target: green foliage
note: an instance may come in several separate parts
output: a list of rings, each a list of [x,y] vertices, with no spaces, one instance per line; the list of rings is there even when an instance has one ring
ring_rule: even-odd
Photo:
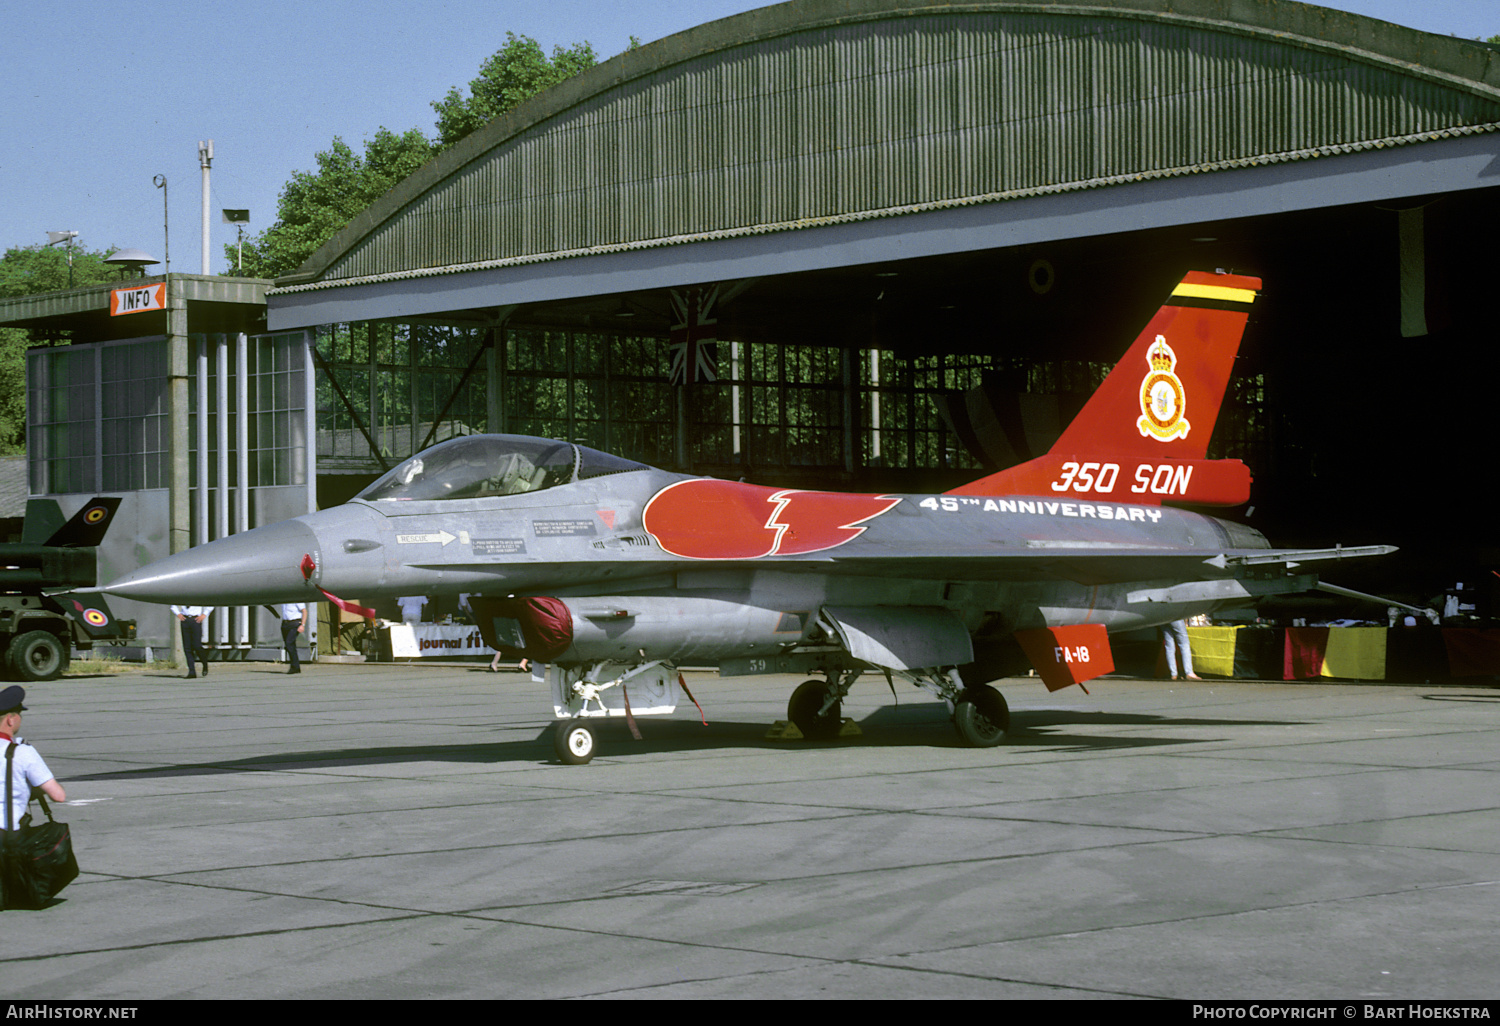
[[[25,380],[25,353],[28,343],[27,332],[13,328],[0,328],[0,456],[20,455],[24,453],[26,397]]]
[[[62,248],[37,245],[22,247],[11,247],[0,259],[0,298],[9,298],[69,289],[68,255]],[[115,249],[111,248],[104,252],[74,251],[72,268],[74,288],[106,282],[118,277],[119,271],[104,263],[104,259]]]
[[[365,143],[363,156],[337,136],[328,150],[316,154],[317,170],[295,172],[278,199],[278,220],[262,233],[244,237],[242,266],[237,243],[224,246],[231,273],[273,279],[293,272],[352,219],[440,151],[544,89],[598,63],[589,43],[554,47],[550,60],[535,39],[508,33],[506,44],[485,62],[465,98],[456,87],[432,106],[438,114],[436,140],[429,140],[417,127],[399,135],[383,127]],[[631,50],[640,44],[632,37]]]
[[[308,257],[356,216],[428,160],[436,152],[431,142],[415,127],[400,136],[383,127],[366,143],[363,155],[358,154],[340,137],[335,137],[329,149],[318,153],[316,172],[296,171],[279,196],[279,219],[262,234],[245,238],[243,276],[273,278],[294,272]],[[225,252],[232,268],[237,259],[237,245],[225,245]]]
[[[597,57],[587,41],[568,48],[554,46],[550,60],[535,39],[508,32],[506,44],[482,65],[479,76],[469,83],[470,95],[466,100],[455,86],[444,98],[431,104],[437,114],[439,148],[446,148],[545,89],[597,64]],[[632,50],[640,44],[632,37]]]
[[[47,344],[33,339],[25,329],[0,327],[0,455],[24,454],[26,415],[25,357],[28,346]],[[0,259],[0,298],[12,298],[67,289],[69,285],[68,254],[63,248],[38,245],[10,248]],[[118,275],[118,271],[103,262],[108,253],[74,249],[72,274],[74,288],[107,282]]]

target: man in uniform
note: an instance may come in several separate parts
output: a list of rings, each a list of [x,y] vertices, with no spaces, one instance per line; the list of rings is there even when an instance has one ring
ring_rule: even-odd
[[[281,622],[281,631],[284,647],[287,652],[290,665],[289,674],[300,674],[300,665],[297,647],[298,635],[304,633],[305,625],[306,604],[301,602],[282,603],[277,607]]]
[[[174,605],[170,608],[179,620],[184,653],[188,671],[187,678],[196,678],[195,665],[195,655],[202,668],[202,674],[205,678],[209,672],[206,655],[202,642],[205,620],[210,611],[210,607]]]
[[[65,792],[34,747],[17,738],[20,728],[25,692],[21,686],[10,686],[0,692],[0,751],[9,752],[13,763],[10,793],[7,797],[9,807],[0,828],[18,829],[29,805],[33,788],[39,788],[50,799],[59,803],[66,801]]]

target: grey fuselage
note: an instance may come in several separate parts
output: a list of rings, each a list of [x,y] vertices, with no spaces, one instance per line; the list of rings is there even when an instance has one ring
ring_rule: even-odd
[[[241,605],[320,599],[319,590],[361,603],[396,595],[544,595],[564,598],[575,613],[576,659],[645,655],[677,661],[715,662],[756,657],[787,648],[786,614],[797,614],[806,641],[820,607],[882,607],[947,611],[969,631],[991,633],[1076,623],[1101,623],[1112,631],[1163,623],[1243,599],[1254,592],[1214,558],[1268,548],[1261,534],[1237,524],[1169,507],[1008,496],[891,495],[884,512],[847,531],[848,539],[814,552],[728,559],[675,556],[642,522],[647,504],[671,485],[702,480],[645,467],[520,494],[444,499],[362,499],[223,539],[159,561],[105,587],[107,592],[145,601]],[[612,612],[629,612],[629,630],[608,621]],[[822,493],[796,493],[814,502]]]

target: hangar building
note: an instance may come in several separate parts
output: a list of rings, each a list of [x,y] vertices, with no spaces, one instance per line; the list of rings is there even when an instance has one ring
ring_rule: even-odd
[[[1494,248],[1467,241],[1495,223],[1500,170],[1500,49],[1286,0],[794,0],[701,26],[623,54],[542,93],[445,152],[363,213],[267,295],[267,336],[302,339],[317,382],[300,411],[316,449],[317,503],[338,503],[398,459],[440,438],[481,429],[563,437],[669,468],[788,485],[899,491],[941,490],[1043,449],[1186,269],[1231,269],[1265,279],[1210,456],[1244,458],[1257,475],[1250,521],[1280,544],[1396,542],[1413,558],[1406,572],[1446,573],[1496,560],[1476,483],[1496,359],[1481,283],[1496,269]],[[690,355],[699,338],[715,339],[673,379],[673,339]]]
[[[1492,276],[1495,249],[1467,241],[1495,223],[1500,141],[1500,50],[1285,0],[1079,0],[947,3],[906,0],[796,0],[702,26],[621,55],[546,92],[442,154],[357,219],[268,295],[271,330],[314,330],[334,372],[373,390],[382,371],[373,325],[416,339],[433,325],[470,332],[488,361],[452,406],[469,423],[572,438],[672,468],[785,483],[862,488],[936,489],[973,477],[980,463],[936,411],[934,396],[986,385],[999,411],[1013,394],[1085,395],[1186,268],[1225,268],[1260,275],[1266,282],[1215,450],[1247,460],[1259,478],[1254,515],[1279,543],[1386,540],[1421,549],[1431,536],[1472,549],[1484,545],[1489,517],[1458,484],[1473,480],[1496,363],[1487,304],[1471,284]],[[717,379],[664,397],[673,290],[716,288]],[[363,395],[333,412],[331,439],[382,412]],[[1023,457],[1047,431],[1046,417],[1012,418],[1009,447]]]

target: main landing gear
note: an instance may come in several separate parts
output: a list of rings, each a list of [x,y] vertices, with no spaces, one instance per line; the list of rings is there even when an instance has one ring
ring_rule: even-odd
[[[997,746],[1003,742],[1009,729],[1009,710],[1005,699],[997,689],[985,684],[970,686],[961,693],[953,707],[953,721],[960,736],[966,745],[980,748]]]
[[[965,685],[956,669],[901,672],[900,676],[947,702],[951,710],[955,727],[964,745],[978,748],[993,747],[1003,743],[1011,724],[1007,701],[998,690],[987,684]]]
[[[647,679],[642,673],[661,664],[655,663],[630,671],[600,685],[581,674],[564,688],[560,668],[549,667],[549,675],[556,675],[556,711],[563,716],[571,709],[573,717],[559,720],[554,729],[554,753],[564,765],[588,764],[598,751],[597,730],[589,724],[592,716],[612,714],[613,706],[605,707],[603,697],[609,689],[621,687],[621,713],[623,709],[623,684],[634,679],[639,690],[633,692],[636,716],[648,712],[669,712],[675,705],[675,688],[656,697],[652,688],[673,683],[665,673]],[[978,748],[993,747],[1004,743],[1011,722],[1007,702],[998,690],[987,684],[965,686],[955,669],[910,670],[892,673],[946,701],[951,709],[954,726],[965,745]],[[787,718],[807,740],[826,741],[839,737],[842,727],[842,703],[861,670],[830,672],[828,680],[808,679],[795,688],[788,702]]]
[[[1007,702],[998,689],[986,684],[964,686],[956,671],[933,670],[924,673],[902,671],[900,675],[946,701],[952,710],[954,726],[965,745],[978,748],[993,747],[1003,743],[1009,730],[1010,718]],[[840,676],[831,676],[829,681],[807,680],[796,688],[789,699],[787,717],[808,740],[828,741],[838,736],[842,724],[841,703],[860,672],[850,671]]]
[[[810,679],[799,685],[792,694],[788,702],[787,717],[807,739],[817,741],[830,740],[837,737],[842,726],[841,707],[842,698],[847,694],[851,680],[842,684],[814,679]]]

